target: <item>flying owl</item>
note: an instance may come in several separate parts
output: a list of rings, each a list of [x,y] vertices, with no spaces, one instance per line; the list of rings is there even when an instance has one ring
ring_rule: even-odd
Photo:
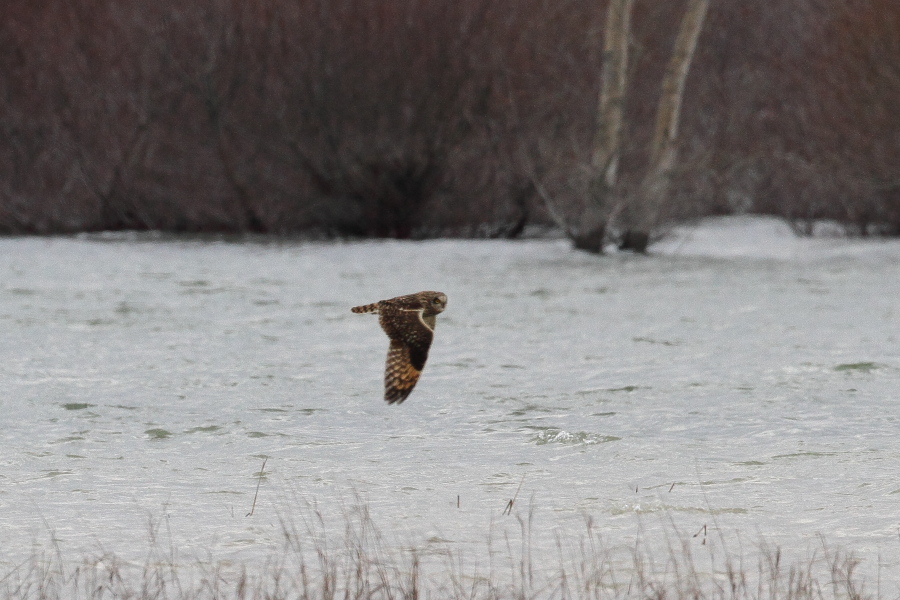
[[[379,315],[379,323],[390,339],[385,372],[385,399],[389,404],[402,403],[410,394],[417,382],[426,362],[433,337],[437,314],[441,313],[446,307],[447,298],[444,293],[432,291],[423,291],[418,293],[393,298],[366,305],[350,308],[355,313],[375,313]]]

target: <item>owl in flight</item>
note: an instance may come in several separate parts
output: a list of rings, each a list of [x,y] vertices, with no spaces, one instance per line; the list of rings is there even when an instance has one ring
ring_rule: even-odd
[[[393,298],[366,305],[350,308],[355,313],[378,313],[381,326],[390,339],[385,372],[385,399],[389,404],[402,403],[412,391],[417,382],[426,362],[430,346],[432,342],[437,315],[446,308],[447,298],[444,293],[432,291],[424,291],[417,293]]]

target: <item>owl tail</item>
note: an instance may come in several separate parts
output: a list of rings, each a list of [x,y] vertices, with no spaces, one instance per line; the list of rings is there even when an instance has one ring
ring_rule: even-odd
[[[360,306],[352,307],[351,311],[355,313],[379,313],[378,303],[369,304]]]

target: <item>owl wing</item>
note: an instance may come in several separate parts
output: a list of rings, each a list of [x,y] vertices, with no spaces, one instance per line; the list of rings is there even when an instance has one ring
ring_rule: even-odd
[[[421,319],[422,310],[399,309],[381,312],[381,325],[391,340],[387,356],[385,374],[385,400],[390,404],[403,402],[410,394],[417,382],[426,362],[433,337],[433,330]]]

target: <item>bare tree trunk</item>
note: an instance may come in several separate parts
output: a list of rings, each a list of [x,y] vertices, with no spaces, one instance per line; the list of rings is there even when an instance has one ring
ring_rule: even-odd
[[[630,33],[630,23],[633,4],[633,0],[611,0],[608,8],[605,32],[600,92],[597,111],[596,130],[591,159],[595,179],[600,179],[606,188],[612,188],[617,180],[623,122],[624,103],[627,80],[628,49]]]
[[[634,0],[611,0],[608,7],[605,28],[600,91],[597,104],[596,127],[591,157],[591,177],[589,183],[588,199],[589,205],[583,220],[583,226],[574,239],[576,248],[598,253],[602,251],[608,215],[604,215],[604,206],[617,182],[621,145],[625,96],[627,85],[628,48],[630,39],[631,17]]]
[[[654,133],[652,141],[649,167],[638,192],[638,198],[641,215],[633,228],[625,232],[622,242],[622,248],[645,252],[650,233],[657,222],[676,160],[676,144],[678,136],[680,112],[688,73],[709,6],[709,0],[689,0],[663,79],[661,96],[658,105]]]

